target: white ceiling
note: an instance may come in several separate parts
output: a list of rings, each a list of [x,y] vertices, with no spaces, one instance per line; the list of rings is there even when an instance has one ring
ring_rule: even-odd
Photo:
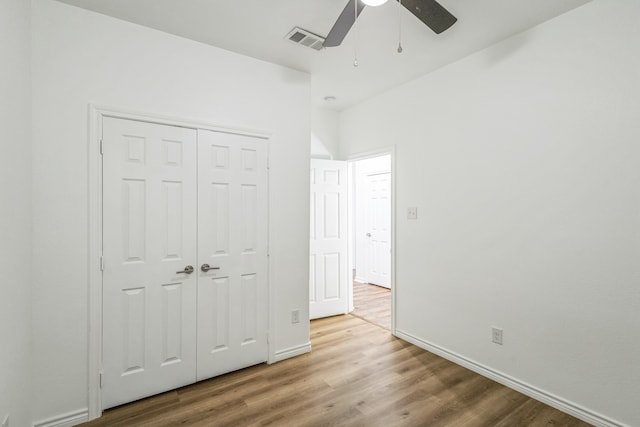
[[[354,27],[340,47],[328,48],[318,52],[292,43],[284,37],[295,25],[322,36],[326,35],[349,0],[59,0],[66,3],[253,57],[311,73],[312,77],[312,95],[314,105],[340,110],[436,69],[586,3],[591,0],[439,0],[459,21],[442,35],[436,35],[406,10],[392,0],[380,7],[367,7],[359,17],[357,35]],[[403,53],[397,54],[399,17],[402,24]],[[353,66],[356,38],[358,43],[357,49],[358,67]],[[324,97],[330,95],[338,98],[331,102],[324,101]]]

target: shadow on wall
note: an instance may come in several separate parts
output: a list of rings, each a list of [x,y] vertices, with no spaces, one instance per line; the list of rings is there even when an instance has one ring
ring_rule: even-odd
[[[334,159],[337,157],[338,145],[338,112],[317,106],[312,108],[311,119],[311,157],[321,159]]]
[[[316,134],[312,132],[311,135],[311,151],[310,149],[311,158],[320,159],[325,159],[332,160],[333,156],[327,149],[325,145]]]
[[[507,59],[521,50],[530,42],[532,36],[531,31],[512,37],[494,46],[490,49],[485,49],[482,56],[489,67],[500,63]]]

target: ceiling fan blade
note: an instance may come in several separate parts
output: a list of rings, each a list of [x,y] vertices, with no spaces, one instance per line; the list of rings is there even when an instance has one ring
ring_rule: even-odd
[[[454,16],[435,0],[402,0],[401,4],[437,34],[439,34],[451,27],[458,19]]]
[[[365,6],[363,2],[359,0],[349,0],[349,1],[327,36],[323,44],[324,47],[334,47],[340,45],[355,22],[356,18],[360,15]],[[355,11],[356,8],[354,2],[357,2],[357,17]]]

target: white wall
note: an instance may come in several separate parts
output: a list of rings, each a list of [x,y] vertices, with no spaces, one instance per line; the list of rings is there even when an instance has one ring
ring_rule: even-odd
[[[270,336],[277,352],[308,344],[308,274],[310,89],[308,75],[49,0],[34,0],[33,30],[34,132],[34,261],[39,265],[34,270],[34,419],[39,421],[67,413],[81,412],[87,409],[88,213],[88,104],[92,103],[212,122],[222,125],[272,131],[270,186],[270,273],[277,297],[275,301],[275,327]],[[290,324],[291,309],[301,309],[302,323],[295,325]]]
[[[640,426],[640,291],[640,3],[636,0],[595,0],[585,6],[344,112],[340,119],[341,157],[397,142],[397,276],[397,329],[424,343],[434,344],[489,368],[617,422]],[[490,343],[490,326],[504,327],[504,346]],[[419,206],[418,221],[406,221],[406,207]]]
[[[0,269],[3,273],[0,285],[0,423],[10,413],[10,425],[15,426],[27,426],[30,422],[30,367],[31,307],[30,302],[31,282],[31,150],[30,27],[30,2],[22,0],[0,0],[0,7],[0,245]]]
[[[336,111],[314,106],[311,111],[311,155],[313,158],[328,159],[335,159],[338,151],[338,112]]]

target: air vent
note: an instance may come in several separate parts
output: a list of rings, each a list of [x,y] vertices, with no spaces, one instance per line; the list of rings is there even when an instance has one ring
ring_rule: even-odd
[[[288,33],[286,37],[289,40],[294,43],[319,51],[323,49],[324,38],[305,30],[298,27],[296,27]]]

